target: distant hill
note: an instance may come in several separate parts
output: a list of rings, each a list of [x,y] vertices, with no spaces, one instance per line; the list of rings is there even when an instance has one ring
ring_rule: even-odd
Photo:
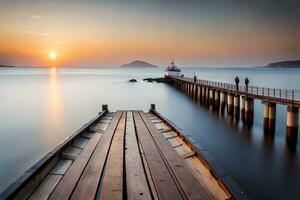
[[[153,65],[144,61],[136,60],[128,64],[124,64],[119,67],[159,67],[155,65]]]
[[[271,63],[266,66],[266,67],[271,68],[300,68],[300,60],[295,60],[291,61],[283,61]]]
[[[2,65],[0,65],[0,67],[16,67],[14,66]]]

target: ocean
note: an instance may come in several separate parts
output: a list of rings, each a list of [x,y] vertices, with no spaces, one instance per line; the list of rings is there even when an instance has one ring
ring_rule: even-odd
[[[164,71],[160,68],[40,68],[0,68],[0,192],[21,175],[27,169],[51,150],[61,141],[96,115],[101,109],[101,104],[108,104],[110,110],[114,111],[120,109],[139,109],[147,111],[151,103],[155,103],[157,110],[198,141],[228,172],[252,199],[300,199],[300,152],[299,141],[296,149],[290,149],[286,144],[285,138],[286,118],[286,106],[277,106],[276,131],[274,138],[265,136],[263,130],[263,107],[260,101],[255,101],[254,116],[254,126],[249,130],[244,128],[242,123],[231,123],[224,118],[212,113],[204,107],[198,105],[174,88],[164,83],[150,83],[142,81],[143,78],[156,77],[163,77]],[[241,81],[247,76],[250,81],[250,85],[290,89],[300,89],[300,69],[235,68],[182,68],[185,77],[196,75],[201,79],[232,83],[235,76],[239,76]],[[136,83],[127,82],[133,78],[138,79]]]

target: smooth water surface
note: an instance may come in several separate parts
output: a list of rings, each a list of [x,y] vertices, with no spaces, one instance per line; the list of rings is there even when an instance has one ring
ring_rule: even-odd
[[[0,192],[4,189],[27,169],[69,135],[97,114],[100,110],[102,104],[108,104],[110,110],[114,111],[118,109],[137,109],[148,110],[151,103],[155,103],[158,111],[164,115],[197,140],[232,176],[252,199],[300,199],[300,191],[298,187],[300,183],[300,147],[293,151],[287,147],[285,140],[285,130],[286,106],[277,106],[276,132],[274,138],[265,136],[262,127],[262,103],[255,100],[255,113],[254,124],[251,130],[244,129],[241,123],[233,123],[224,118],[210,112],[205,108],[197,105],[171,86],[161,83],[149,83],[141,81],[143,78],[163,76],[163,69],[79,68],[68,69],[14,68],[1,68],[0,74]],[[232,83],[233,78],[237,75],[241,78],[248,76],[251,85],[291,89],[299,89],[300,81],[300,69],[220,69],[186,68],[182,71],[187,76],[197,75],[202,79]],[[127,82],[131,77],[140,80],[136,83]]]

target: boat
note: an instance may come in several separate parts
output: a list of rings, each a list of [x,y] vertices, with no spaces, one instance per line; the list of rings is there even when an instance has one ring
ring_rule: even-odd
[[[181,76],[181,69],[174,64],[174,59],[171,63],[171,65],[167,67],[167,69],[165,71],[165,76]]]
[[[170,121],[159,113],[152,104],[149,112],[137,110],[121,110],[110,112],[107,105],[103,105],[101,113],[63,141],[54,149],[30,168],[18,179],[7,188],[0,196],[0,200],[17,199],[49,199],[53,200],[82,199],[86,200],[103,199],[181,199],[200,199],[209,200],[248,199],[248,197],[225,171],[207,152],[203,147],[190,136],[184,133]]]

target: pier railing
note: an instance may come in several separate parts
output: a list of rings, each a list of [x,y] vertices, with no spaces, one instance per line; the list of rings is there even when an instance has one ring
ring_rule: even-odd
[[[300,90],[282,89],[276,88],[272,88],[253,86],[248,86],[248,89],[247,87],[243,85],[239,85],[239,89],[237,90],[236,86],[237,85],[228,83],[205,80],[197,79],[196,83],[202,85],[206,86],[213,87],[233,92],[245,93],[243,94],[248,95],[253,95],[268,98],[275,98],[277,99],[291,101],[291,102],[296,101],[300,101]],[[173,77],[172,78],[183,80],[183,81],[194,82],[193,78]]]
[[[249,94],[261,96],[270,97],[288,100],[300,100],[300,90],[282,89],[276,88],[272,88],[253,86],[248,86],[248,89],[247,87],[243,85],[239,85],[239,92],[247,93]],[[204,80],[197,80],[197,83],[204,85],[222,88],[228,90],[237,91],[236,85],[234,84],[225,83],[212,81]]]

